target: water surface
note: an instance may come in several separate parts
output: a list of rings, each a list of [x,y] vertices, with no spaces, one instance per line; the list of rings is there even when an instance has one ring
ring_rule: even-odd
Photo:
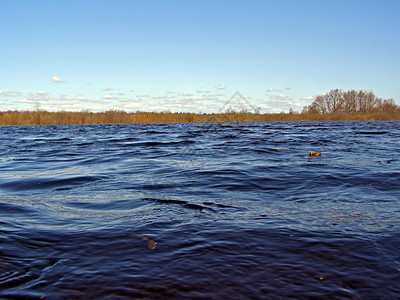
[[[400,292],[400,173],[399,148],[400,122],[296,122],[290,123],[131,124],[127,125],[18,126],[0,127],[0,298],[62,299],[87,298],[120,299],[130,298],[235,299],[396,299]],[[321,151],[322,157],[308,157],[308,151]]]

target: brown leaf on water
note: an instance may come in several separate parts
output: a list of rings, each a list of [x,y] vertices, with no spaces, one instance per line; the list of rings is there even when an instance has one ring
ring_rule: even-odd
[[[140,240],[145,241],[147,241],[148,247],[148,248],[152,250],[156,249],[157,242],[146,237],[144,237]]]
[[[154,240],[149,240],[148,243],[148,248],[152,250],[156,249],[157,242],[153,241]]]
[[[319,152],[310,151],[309,153],[308,151],[308,156],[312,157],[317,156],[321,156],[323,155]]]

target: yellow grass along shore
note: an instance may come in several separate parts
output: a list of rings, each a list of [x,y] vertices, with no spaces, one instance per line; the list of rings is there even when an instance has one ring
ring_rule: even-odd
[[[75,112],[66,111],[52,112],[40,110],[34,111],[6,111],[0,112],[0,125],[56,125],[79,124],[106,124],[129,123],[178,123],[201,122],[266,122],[289,121],[378,121],[390,120],[388,121],[400,120],[400,110],[385,111],[379,112],[365,112],[347,113],[343,112],[323,113],[311,113],[307,112],[299,113],[292,113],[261,114],[244,111],[239,112],[229,111],[222,113],[207,113],[197,114],[193,113],[163,112],[127,112],[120,110],[110,110],[102,112],[91,112],[87,111]]]

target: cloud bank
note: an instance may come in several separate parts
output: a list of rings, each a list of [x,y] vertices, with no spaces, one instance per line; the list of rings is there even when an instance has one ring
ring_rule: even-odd
[[[179,112],[212,113],[220,112],[229,109],[236,111],[246,110],[251,111],[258,111],[262,113],[272,113],[293,110],[299,110],[305,101],[310,101],[311,97],[296,98],[289,94],[283,93],[291,88],[269,88],[260,90],[259,95],[249,94],[243,94],[246,101],[238,99],[231,99],[233,91],[226,86],[218,85],[211,87],[199,87],[183,91],[168,89],[158,93],[147,90],[129,89],[125,90],[104,85],[93,88],[84,87],[76,95],[51,92],[51,88],[34,92],[22,93],[8,89],[0,90],[0,98],[4,99],[2,106],[8,109],[34,109],[38,104],[43,109],[51,111],[68,110],[74,111],[87,110],[95,112],[116,109],[124,110],[128,112],[137,111],[164,111]],[[50,82],[57,83],[66,82],[57,76],[52,76]]]

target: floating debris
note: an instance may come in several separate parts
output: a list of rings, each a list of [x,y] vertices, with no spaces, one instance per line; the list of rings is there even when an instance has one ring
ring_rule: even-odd
[[[305,152],[297,151],[284,150],[276,148],[272,148],[272,150],[280,152],[293,153],[303,153]],[[324,157],[327,155],[324,155],[320,152],[310,151],[309,153],[308,151],[308,156],[312,157],[317,156],[324,156]]]
[[[308,152],[308,156],[312,157],[315,156],[322,156],[321,152],[317,152],[312,151]]]
[[[152,250],[156,249],[157,242],[146,237],[144,237],[140,240],[145,241],[147,241],[148,247],[151,251]]]

